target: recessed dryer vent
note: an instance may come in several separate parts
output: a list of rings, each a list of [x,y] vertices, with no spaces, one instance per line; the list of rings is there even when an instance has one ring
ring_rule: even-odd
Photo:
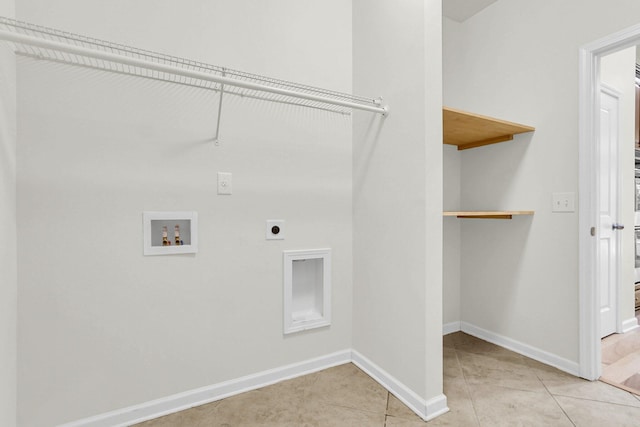
[[[284,251],[284,334],[331,325],[331,249],[318,249],[316,250]]]

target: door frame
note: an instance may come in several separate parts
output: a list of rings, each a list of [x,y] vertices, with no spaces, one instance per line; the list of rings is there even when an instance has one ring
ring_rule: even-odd
[[[600,59],[604,56],[632,46],[640,44],[640,24],[639,24],[584,45],[579,50],[579,217],[578,230],[579,242],[579,376],[591,380],[596,380],[601,375],[600,312],[598,278],[597,274],[599,230],[599,154],[598,139],[599,131]],[[590,231],[595,228],[595,237]]]

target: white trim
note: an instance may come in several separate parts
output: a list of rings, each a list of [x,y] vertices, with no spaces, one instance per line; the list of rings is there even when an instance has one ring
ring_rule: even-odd
[[[449,411],[446,395],[442,394],[426,401],[388,373],[355,350],[344,350],[339,352],[274,369],[173,395],[60,425],[59,427],[124,427],[215,401],[297,377],[347,363],[352,362],[426,421],[430,420]]]
[[[577,376],[579,372],[579,367],[578,363],[563,358],[553,354],[501,335],[481,328],[465,322],[461,322],[462,331],[468,334],[500,346],[540,362],[557,368],[573,375]]]
[[[443,335],[446,335],[460,331],[461,331],[461,321],[454,321],[456,322],[452,322],[444,324],[443,325]]]
[[[426,401],[426,409],[427,417],[424,421],[429,421],[434,419],[450,411],[447,402],[447,398],[445,394],[441,394]]]
[[[636,329],[640,327],[638,323],[638,319],[635,317],[633,317],[622,322],[622,326],[621,331],[622,333],[626,333]]]
[[[629,47],[635,46],[640,38],[640,24],[635,25],[627,28],[599,39],[584,46],[581,49],[589,52],[600,57],[616,52]]]
[[[344,350],[332,354],[269,370],[228,381],[180,393],[87,418],[61,425],[60,427],[122,427],[141,422],[235,395],[286,380],[350,362],[351,358],[351,350]]]
[[[622,94],[618,89],[604,82],[599,82],[599,86],[601,91],[619,100]]]
[[[598,183],[597,179],[599,162],[597,142],[598,128],[598,115],[599,61],[602,56],[629,47],[636,45],[640,42],[640,24],[610,35],[584,46],[579,49],[579,226],[578,230],[579,236],[579,373],[581,377],[592,380],[598,379],[601,371],[601,352],[599,332],[599,290],[597,284],[598,244]],[[596,227],[596,237],[592,237],[590,233],[591,227]]]
[[[424,420],[429,421],[449,411],[446,395],[442,394],[426,400],[421,397],[383,369],[355,350],[344,350],[339,352],[232,380],[196,389],[64,424],[58,427],[123,427],[149,420],[242,393],[346,363],[352,362],[402,402]],[[544,351],[464,322],[454,322],[447,324],[452,328],[456,326],[466,333],[516,352],[574,375],[578,374],[578,364]],[[630,325],[635,318],[624,322]]]
[[[355,350],[352,350],[352,362],[396,397],[424,420],[428,421],[449,411],[446,395],[442,394],[427,401],[422,398],[380,367]]]
[[[600,328],[599,304],[597,290],[597,245],[599,234],[597,212],[597,173],[593,173],[599,165],[597,161],[597,98],[598,70],[596,58],[592,52],[585,49],[580,49],[579,98],[579,262],[579,356],[580,376],[593,381],[600,376],[600,345],[597,338]],[[592,226],[596,231],[595,236],[590,235]]]

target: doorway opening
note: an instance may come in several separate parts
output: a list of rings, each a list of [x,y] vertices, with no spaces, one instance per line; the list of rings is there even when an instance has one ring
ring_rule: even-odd
[[[601,201],[605,195],[601,188],[602,166],[603,154],[600,149],[601,130],[601,97],[600,64],[603,57],[633,46],[640,44],[640,24],[603,38],[582,47],[579,52],[580,58],[579,80],[580,88],[579,111],[579,231],[579,291],[580,341],[579,356],[580,376],[593,381],[601,376],[602,366],[601,344],[602,322],[600,317],[602,297],[601,295],[602,269],[600,265],[604,251],[600,247],[601,239],[608,231],[601,221]]]
[[[635,394],[640,394],[640,332],[635,314],[635,285],[637,274],[635,231],[638,225],[637,218],[638,187],[636,149],[638,145],[638,91],[636,70],[638,61],[637,47],[633,46],[602,57],[600,63],[600,138],[599,143],[600,155],[600,184],[599,265],[601,358],[602,368],[600,380]]]

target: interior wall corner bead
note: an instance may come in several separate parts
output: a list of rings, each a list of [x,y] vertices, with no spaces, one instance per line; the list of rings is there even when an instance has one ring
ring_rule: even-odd
[[[207,89],[222,93],[330,111],[335,113],[348,114],[354,109],[387,115],[389,110],[388,105],[383,105],[380,98],[375,99],[348,94],[231,69],[187,59],[163,54],[15,20],[0,16],[0,41],[11,42],[14,46],[16,54],[113,72]]]

